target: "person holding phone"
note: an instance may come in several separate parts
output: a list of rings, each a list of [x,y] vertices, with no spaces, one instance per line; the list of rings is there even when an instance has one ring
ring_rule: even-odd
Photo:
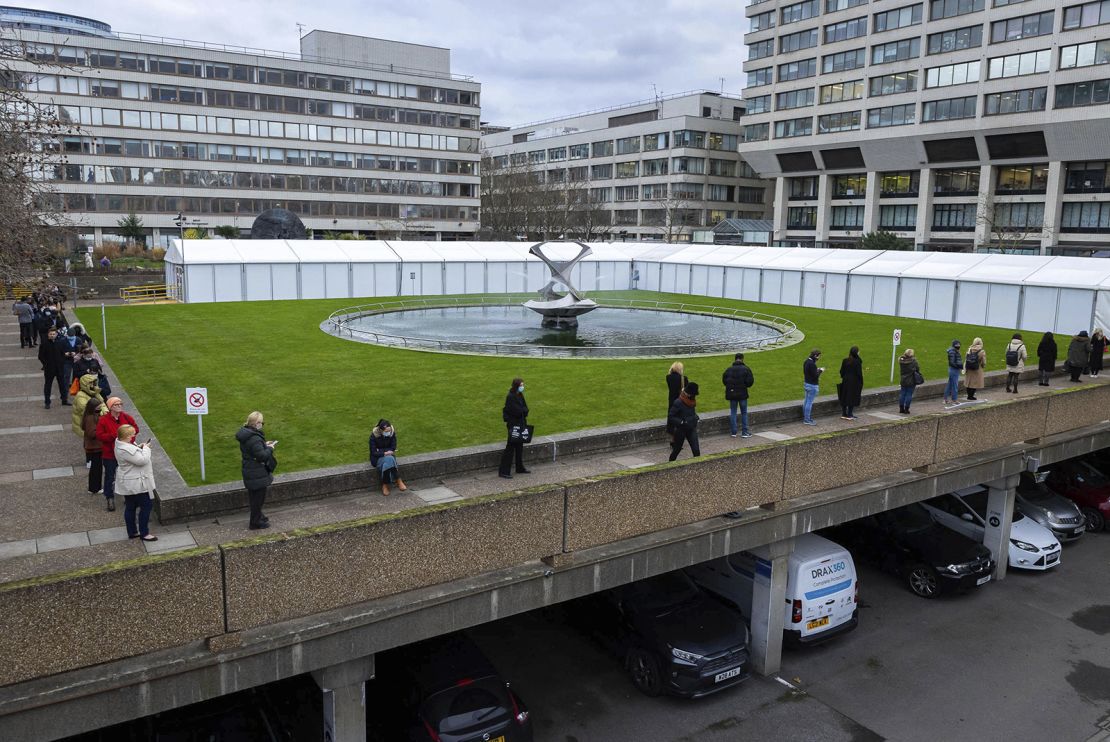
[[[242,478],[248,493],[250,509],[249,529],[253,530],[269,528],[269,520],[262,512],[268,486],[272,483],[277,461],[274,455],[274,448],[279,441],[265,439],[262,430],[264,423],[264,415],[258,411],[252,411],[243,426],[236,434],[236,438],[240,445],[242,460]]]
[[[519,435],[526,427],[529,409],[524,396],[524,380],[518,377],[513,379],[505,400],[502,413],[503,419],[507,427],[508,439],[499,464],[499,477],[507,479],[512,479],[512,466],[515,458],[516,473],[521,474],[530,473],[523,463],[523,436]],[[518,436],[514,439],[513,432],[514,427],[518,430]]]
[[[373,429],[369,439],[370,459],[372,465],[378,472],[383,497],[390,495],[390,485],[395,484],[399,491],[406,491],[407,487],[400,476],[396,457],[397,445],[397,436],[394,428],[388,419],[380,419]]]
[[[803,423],[812,426],[817,424],[812,418],[812,409],[815,398],[819,392],[819,383],[820,375],[825,371],[824,367],[818,367],[817,362],[822,353],[820,349],[814,348],[803,363],[804,390],[803,411]]]
[[[150,542],[158,541],[157,537],[149,533],[149,522],[152,505],[151,493],[155,492],[155,484],[151,460],[151,439],[140,445],[135,445],[134,441],[137,431],[133,425],[123,424],[118,427],[114,450],[115,458],[118,463],[115,492],[124,496],[124,519],[128,537]]]

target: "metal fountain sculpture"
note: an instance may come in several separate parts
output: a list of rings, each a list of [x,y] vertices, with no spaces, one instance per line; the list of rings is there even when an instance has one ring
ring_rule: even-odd
[[[529,248],[529,253],[534,255],[546,264],[550,270],[552,276],[548,283],[538,291],[543,300],[529,300],[522,305],[542,315],[541,327],[556,329],[575,329],[578,325],[577,317],[599,307],[594,301],[582,297],[569,278],[569,274],[575,265],[584,258],[592,253],[591,248],[583,243],[574,241],[581,248],[577,256],[567,261],[556,261],[544,254],[542,248],[547,242],[538,243]],[[561,294],[555,291],[555,284],[561,284],[567,288],[567,294]]]

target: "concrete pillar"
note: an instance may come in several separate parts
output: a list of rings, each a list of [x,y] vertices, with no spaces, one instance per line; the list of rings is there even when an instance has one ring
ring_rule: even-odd
[[[920,170],[919,179],[918,206],[914,239],[915,245],[927,242],[931,237],[931,216],[933,200],[934,182],[932,171],[929,167],[925,167]]]
[[[366,742],[366,713],[365,682],[374,677],[374,655],[370,655],[329,667],[312,673],[314,679],[323,692],[323,704],[324,742]]]
[[[1062,199],[1065,189],[1066,168],[1062,161],[1051,161],[1048,165],[1048,178],[1046,190],[1043,222],[1044,226],[1041,236],[1040,254],[1044,255],[1048,254],[1050,248],[1058,244],[1059,240],[1062,215]]]
[[[766,550],[769,567],[762,558],[758,565],[753,587],[751,614],[751,640],[749,650],[754,671],[764,676],[776,673],[780,670],[787,597],[788,559],[794,548],[793,538],[765,545],[760,551]]]
[[[815,241],[819,244],[828,241],[831,218],[831,206],[832,176],[825,173],[818,174],[819,181],[818,188],[818,200],[816,218],[816,226]]]
[[[103,243],[103,229],[100,227],[94,227],[93,233],[93,237],[94,245],[99,246]]]
[[[878,230],[879,216],[880,174],[871,170],[867,175],[866,195],[864,207],[864,216],[862,228],[862,234],[867,234]]]
[[[785,176],[781,176],[775,179],[775,192],[773,206],[773,241],[782,240],[786,238],[788,201],[787,180]]]
[[[974,231],[973,246],[989,244],[993,240],[992,225],[998,220],[998,215],[994,213],[987,214],[988,210],[997,210],[994,194],[996,179],[996,170],[993,165],[981,165],[980,180],[976,206],[976,221]]]
[[[984,539],[984,544],[991,552],[992,556],[996,561],[994,576],[995,580],[1003,580],[1007,574],[1010,536],[1017,485],[1021,477],[1016,475],[985,484],[988,488],[988,498]]]

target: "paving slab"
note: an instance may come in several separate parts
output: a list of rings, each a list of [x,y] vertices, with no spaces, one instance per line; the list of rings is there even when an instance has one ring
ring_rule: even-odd
[[[37,539],[37,548],[40,553],[58,550],[75,548],[90,545],[90,540],[87,532],[82,531],[74,533],[65,533],[48,536]]]
[[[90,545],[95,545],[117,541],[124,541],[128,539],[128,535],[125,526],[117,526],[119,527],[105,528],[88,531],[88,537]]]
[[[29,555],[37,554],[37,544],[35,539],[25,539],[27,540],[13,541],[0,543],[0,560]]]
[[[151,554],[172,551],[196,546],[196,542],[191,532],[186,531],[175,533],[155,533],[158,539],[156,542],[146,542],[139,540],[146,552]]]
[[[876,418],[886,420],[894,420],[901,419],[902,415],[878,411],[873,412],[866,412],[865,415]]]
[[[66,572],[90,566],[140,557],[145,553],[140,545],[131,540],[120,542],[111,542],[83,548],[66,549],[0,560],[0,583]]]
[[[86,476],[31,480],[31,472],[25,472],[25,478],[5,485],[0,496],[0,541],[9,541],[46,536],[57,533],[95,530],[120,526],[123,522],[122,511],[106,512],[104,496],[88,494]]]
[[[13,379],[42,378],[41,373],[9,373],[5,374],[0,374],[0,379]]]
[[[627,468],[637,468],[651,466],[653,462],[642,457],[629,455],[631,456],[623,456],[611,457],[611,461],[616,463],[622,467]]]
[[[774,441],[782,441],[794,439],[794,436],[774,431],[761,431],[753,433],[753,437],[759,437]]]
[[[422,488],[418,490],[414,488],[410,489],[416,497],[426,503],[431,504],[464,499],[458,493],[444,486]]]
[[[23,481],[29,481],[33,479],[33,471],[18,471],[12,472],[0,473],[0,483],[13,483]]]
[[[36,480],[64,477],[70,477],[74,475],[74,467],[70,466],[58,467],[40,469],[36,469],[32,471],[32,478]]]
[[[41,394],[39,395],[33,395],[9,397],[0,397],[0,404],[8,404],[26,402],[28,401],[33,402],[41,402],[42,398]]]

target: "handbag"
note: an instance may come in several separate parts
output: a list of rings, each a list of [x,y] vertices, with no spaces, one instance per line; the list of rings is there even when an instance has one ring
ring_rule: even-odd
[[[74,378],[70,386],[69,391],[69,396],[76,396],[80,389],[80,381],[78,378]]]
[[[925,380],[922,374],[918,371],[914,371],[913,380],[915,386],[923,384]]]
[[[515,425],[510,428],[509,438],[511,442],[530,443],[533,437],[534,429],[535,425]]]

